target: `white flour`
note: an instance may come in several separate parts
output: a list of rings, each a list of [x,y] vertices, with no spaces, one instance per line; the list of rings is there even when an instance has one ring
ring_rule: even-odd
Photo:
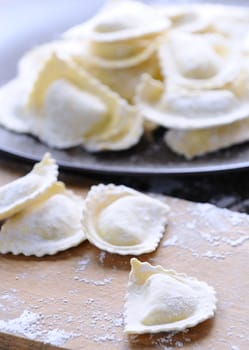
[[[16,318],[4,321],[5,320],[0,320],[0,331],[2,332],[15,334],[20,335],[32,340],[37,339],[46,343],[54,345],[62,345],[68,340],[78,335],[79,334],[69,333],[63,330],[58,329],[46,330],[43,329],[43,325],[44,315],[35,313],[28,310],[24,310],[20,316]]]

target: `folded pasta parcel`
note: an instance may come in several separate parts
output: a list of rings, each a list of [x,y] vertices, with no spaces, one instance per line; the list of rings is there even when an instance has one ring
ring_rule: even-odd
[[[112,1],[107,3],[92,19],[71,29],[63,35],[69,41],[78,41],[80,46],[84,47],[84,54],[77,53],[72,57],[75,61],[98,79],[131,103],[133,102],[136,87],[140,79],[141,74],[145,72],[156,78],[161,75],[157,55],[157,50],[170,26],[170,22],[166,17],[161,15],[152,7],[140,2],[123,0],[118,2]]]
[[[175,331],[181,331],[187,328],[192,327],[214,316],[216,308],[216,297],[215,290],[206,283],[182,273],[178,273],[172,270],[166,270],[161,265],[153,266],[146,262],[143,263],[134,258],[131,261],[131,271],[129,276],[128,289],[125,306],[125,333],[131,334],[153,333]]]
[[[26,101],[23,97],[19,102],[19,108],[13,108],[12,113],[17,119],[16,114],[23,113],[28,121],[28,131],[50,146],[63,149],[79,145],[83,145],[88,151],[119,150],[129,148],[138,142],[143,132],[142,122],[142,118],[133,106],[128,105],[128,103],[76,65],[71,62],[58,58],[54,53],[44,63],[42,68],[39,72],[30,91],[26,95]],[[15,83],[21,87],[25,77],[21,76]]]
[[[54,159],[53,159],[48,152],[39,163],[35,164],[32,170],[26,175],[22,177],[17,179],[12,182],[5,185],[0,188],[0,220],[3,220],[7,218],[32,205],[39,199],[48,197],[52,187],[57,180],[58,172],[58,167]]]
[[[248,117],[249,110],[248,95],[249,97],[248,72],[246,66],[243,62],[241,53],[234,43],[230,42],[220,35],[216,34],[194,34],[173,32],[169,34],[167,42],[159,49],[159,55],[164,78],[163,82],[156,81],[145,75],[138,89],[136,100],[138,107],[146,118],[164,127],[178,129],[196,129],[213,127],[228,124]]]
[[[0,229],[0,253],[4,254],[7,253],[42,256],[50,253],[50,255],[77,245],[86,239],[81,223],[84,203],[84,199],[70,191],[66,189],[64,184],[57,181],[58,169],[54,159],[47,153],[39,163],[35,164],[30,173],[0,188],[0,220],[5,220]]]
[[[164,203],[123,185],[117,186],[113,184],[105,185],[101,184],[97,186],[93,186],[87,195],[83,212],[83,228],[89,241],[100,249],[113,253],[124,255],[137,255],[154,251],[157,247],[165,231],[165,227],[168,220],[169,207]]]
[[[155,52],[159,45],[161,37],[170,26],[170,21],[164,16],[163,16],[152,7],[137,1],[124,0],[117,2],[113,1],[107,2],[101,10],[92,18],[86,22],[70,29],[63,35],[67,39],[79,40],[83,43],[88,42],[88,59],[92,61],[96,65],[105,68],[125,68],[137,65],[150,57]]]
[[[50,190],[48,198],[37,199],[35,203],[15,215],[10,217],[2,226],[0,233],[0,253],[23,254],[27,256],[34,255],[40,257],[46,255],[51,255],[78,245],[86,239],[86,237],[82,229],[81,223],[82,217],[82,210],[84,201],[81,197],[66,189],[63,183],[57,181]]]

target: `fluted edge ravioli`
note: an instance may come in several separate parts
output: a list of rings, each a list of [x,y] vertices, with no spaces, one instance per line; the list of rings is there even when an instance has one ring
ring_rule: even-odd
[[[248,118],[249,112],[249,105],[248,98],[249,94],[248,75],[247,69],[241,75],[231,83],[224,86],[225,88],[209,90],[198,90],[184,89],[179,86],[171,85],[170,81],[163,83],[153,79],[147,74],[143,75],[139,84],[137,87],[135,99],[137,107],[143,116],[150,121],[167,128],[180,129],[197,129],[214,127],[228,124]]]
[[[53,147],[63,149],[81,145],[88,150],[94,152],[106,150],[121,150],[129,148],[138,143],[143,133],[143,118],[134,106],[130,105],[116,93],[96,79],[74,63],[64,59],[60,59],[56,54],[52,54],[43,63],[42,68],[37,72],[31,88],[27,88],[25,84],[25,73],[18,77],[6,87],[8,94],[15,92],[15,100],[10,99],[8,104],[3,108],[8,110],[8,118],[2,119],[0,113],[0,121],[5,127],[20,132],[28,132],[36,136],[43,142]],[[17,119],[24,128],[15,128]]]
[[[58,167],[54,159],[50,155],[49,153],[46,153],[43,158],[40,162],[35,164],[32,170],[26,175],[10,183],[5,185],[0,188],[0,220],[5,219],[13,215],[31,205],[41,198],[47,198],[51,190],[52,185],[57,181],[58,171]]]
[[[213,12],[215,7],[212,5],[207,6],[207,5],[202,4],[199,7],[197,4],[193,5],[189,3],[187,5],[181,4],[176,5],[172,4],[156,4],[152,6],[159,12],[161,16],[163,15],[171,21],[171,29],[175,29],[180,30],[184,32],[194,33],[195,32],[202,32],[209,29],[210,25],[211,27]]]
[[[110,1],[102,8],[100,12],[87,22],[76,26],[68,30],[64,35],[65,38],[70,39],[86,39],[98,42],[111,42],[128,39],[137,38],[149,34],[159,33],[169,28],[170,22],[166,17],[161,15],[152,7],[137,1],[124,0],[118,2],[114,1]]]
[[[85,43],[85,53],[80,52],[75,54],[76,59],[86,61],[98,68],[103,68],[116,70],[128,68],[135,67],[140,64],[149,59],[158,49],[165,39],[165,33],[160,34],[147,35],[140,38],[117,41],[109,43],[95,42],[91,42]]]
[[[182,273],[178,273],[172,270],[166,270],[161,265],[153,266],[147,262],[142,263],[134,257],[131,261],[131,270],[128,283],[128,288],[124,310],[125,322],[125,333],[130,334],[156,333],[160,332],[177,331],[181,331],[187,328],[192,327],[214,316],[216,308],[216,294],[214,289],[206,283]]]
[[[0,233],[0,254],[11,253],[15,255],[22,254],[27,256],[34,255],[38,257],[46,255],[51,255],[78,245],[86,239],[85,235],[82,229],[81,221],[82,217],[82,210],[84,199],[65,189],[64,183],[57,182],[53,186],[50,192],[50,196],[45,199],[38,200],[32,205],[7,220],[2,226]]]
[[[155,250],[165,231],[169,209],[167,205],[159,201],[123,185],[117,186],[112,184],[106,185],[101,184],[91,188],[86,198],[83,213],[83,222],[82,220],[83,229],[88,239],[92,244],[105,251],[122,255],[137,255],[150,252]]]
[[[191,89],[207,89],[220,88],[238,77],[243,66],[243,62],[242,53],[237,43],[228,40],[221,35],[216,33],[198,34],[193,34],[176,31],[172,31],[168,35],[167,39],[163,45],[159,48],[159,59],[164,77],[177,85]]]

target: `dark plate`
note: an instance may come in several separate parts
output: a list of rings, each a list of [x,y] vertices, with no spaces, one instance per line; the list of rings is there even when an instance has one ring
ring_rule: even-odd
[[[48,151],[52,153],[60,166],[74,171],[115,174],[128,174],[132,175],[147,174],[184,174],[203,173],[236,170],[249,167],[249,143],[235,147],[193,160],[187,161],[171,152],[163,142],[163,133],[159,130],[155,135],[153,142],[143,139],[137,146],[127,151],[117,152],[108,152],[96,154],[87,153],[79,147],[64,151],[50,149],[31,136],[18,134],[0,128],[0,151],[18,157],[31,161],[40,160],[44,153]],[[96,0],[89,3],[79,0],[35,0],[0,0],[0,86],[14,76],[16,72],[16,63],[23,53],[35,45],[58,38],[61,32],[72,26],[85,20],[93,14],[104,1]]]

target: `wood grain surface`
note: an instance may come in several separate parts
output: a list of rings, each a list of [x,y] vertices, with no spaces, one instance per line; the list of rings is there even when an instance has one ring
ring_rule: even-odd
[[[127,336],[123,335],[123,308],[130,266],[130,256],[120,256],[103,252],[86,242],[77,247],[53,256],[48,256],[41,258],[7,255],[0,255],[0,350],[17,349],[51,350],[59,348],[76,350],[89,349],[113,350],[112,349],[134,350],[151,349],[231,350],[245,350],[249,348],[249,306],[246,302],[249,288],[248,267],[249,229],[249,216],[217,208],[211,205],[194,203],[167,197],[160,197],[160,200],[167,202],[171,208],[169,224],[159,247],[154,253],[140,256],[140,260],[162,265],[166,268],[171,268],[179,272],[184,272],[207,282],[216,289],[218,300],[217,314],[214,318],[186,331],[177,334],[163,333],[155,335]],[[25,173],[26,169],[0,163],[0,184],[4,184]],[[67,185],[85,197],[91,182],[79,181]]]

